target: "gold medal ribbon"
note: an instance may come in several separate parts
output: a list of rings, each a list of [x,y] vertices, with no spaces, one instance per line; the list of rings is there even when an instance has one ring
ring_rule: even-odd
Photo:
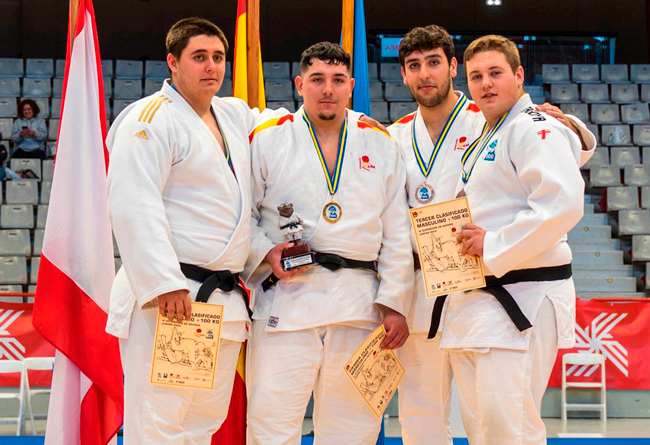
[[[476,139],[468,149],[462,159],[462,163],[463,167],[462,172],[462,180],[465,185],[468,182],[477,161],[481,155],[488,143],[501,127],[508,116],[509,112],[507,112],[499,118],[497,122],[484,139],[483,140],[487,127],[487,122],[484,126],[480,137]],[[481,140],[483,141],[478,152],[474,158],[469,171],[465,171],[465,165],[470,156],[475,150]]]
[[[307,125],[326,177],[328,184],[330,195],[334,196],[338,190],[342,168],[347,138],[347,119],[345,119],[340,133],[338,155],[337,153],[336,167],[333,175],[330,175],[328,167],[325,158],[310,120],[306,113],[303,110],[303,118]]]

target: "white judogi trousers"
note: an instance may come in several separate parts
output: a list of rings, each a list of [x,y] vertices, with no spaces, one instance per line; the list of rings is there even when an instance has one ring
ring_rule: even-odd
[[[452,373],[449,361],[449,355],[440,349],[440,333],[433,339],[427,339],[427,333],[411,333],[403,347],[396,350],[399,359],[406,370],[398,390],[399,402],[399,419],[402,426],[402,438],[404,445],[452,445],[452,440],[450,416],[451,406],[451,389]]]
[[[545,297],[541,308],[533,324],[530,345],[528,351],[492,348],[481,351],[451,349],[447,352],[459,393],[462,419],[470,445],[546,445],[546,429],[541,417],[541,403],[558,351],[557,330],[555,313],[552,302]]]
[[[249,393],[248,418],[248,445],[300,445],[304,415],[312,392],[314,396],[314,421],[315,445],[349,444],[360,445],[375,445],[381,428],[381,418],[376,416],[345,374],[344,367],[354,352],[370,334],[371,330],[340,324],[334,324],[296,331],[265,332],[266,320],[253,320],[252,337],[248,347],[247,384]]]
[[[210,443],[211,437],[220,427],[227,415],[241,343],[221,338],[214,389],[210,390],[169,387],[150,384],[151,363],[158,310],[143,310],[136,306],[133,312],[129,337],[119,340],[125,379],[124,445],[206,445]]]

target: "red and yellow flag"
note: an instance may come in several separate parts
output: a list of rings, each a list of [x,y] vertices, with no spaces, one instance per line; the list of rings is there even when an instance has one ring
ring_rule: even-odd
[[[247,53],[248,46],[247,41],[247,8],[246,4],[247,0],[238,0],[237,18],[235,36],[233,71],[233,96],[240,98],[250,104],[252,103],[248,96]],[[262,66],[261,51],[259,52],[258,87],[259,95],[258,99],[259,109],[263,110],[266,106],[264,87],[264,80]],[[258,38],[258,47],[259,45],[259,36]]]

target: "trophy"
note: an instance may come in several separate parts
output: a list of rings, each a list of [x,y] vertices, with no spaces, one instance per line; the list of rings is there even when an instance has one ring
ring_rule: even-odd
[[[314,254],[310,249],[308,245],[303,242],[301,238],[303,229],[303,220],[294,212],[292,203],[284,203],[277,207],[280,216],[279,221],[279,226],[287,242],[293,243],[293,246],[283,250],[281,259],[283,270],[290,270],[315,263]]]

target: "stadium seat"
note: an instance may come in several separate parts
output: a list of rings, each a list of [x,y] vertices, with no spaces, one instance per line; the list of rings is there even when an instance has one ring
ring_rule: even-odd
[[[50,181],[43,181],[41,185],[40,202],[40,204],[49,204],[50,197],[51,193],[52,182]]]
[[[42,251],[43,242],[44,234],[44,229],[36,229],[34,232],[34,242],[32,255],[36,256],[40,256]]]
[[[56,59],[55,62],[55,77],[58,78],[63,79],[65,74],[65,70],[66,60],[64,59]]]
[[[641,207],[646,209],[650,209],[650,187],[642,187],[641,190]]]
[[[628,69],[627,65],[621,64],[608,64],[601,66],[601,80],[602,82],[611,84],[616,83],[629,83],[628,73]]]
[[[103,82],[104,94],[105,98],[111,98],[113,93],[113,83],[112,79],[108,78],[103,78]]]
[[[632,186],[650,186],[650,164],[642,164],[637,163],[629,165],[625,165],[624,170],[624,184]]]
[[[621,186],[620,169],[616,166],[606,164],[602,165],[592,165],[590,172],[590,182],[592,186],[598,187]]]
[[[265,81],[265,87],[266,99],[270,101],[286,101],[293,100],[293,90],[292,81],[288,80],[281,80]]]
[[[29,230],[23,229],[16,229],[12,230],[0,230],[0,256],[29,256],[31,252],[30,235]]]
[[[232,69],[232,65],[231,61],[226,61],[226,67],[224,77],[224,79],[227,79],[232,80],[233,74]]]
[[[632,141],[630,133],[630,129],[629,125],[601,125],[601,134],[603,143],[610,146],[619,145],[632,145]]]
[[[232,80],[228,79],[224,79],[221,87],[217,93],[218,98],[219,97],[231,97],[233,94],[233,84]]]
[[[10,97],[14,98],[20,96],[20,78],[0,78],[0,97]]]
[[[138,99],[142,97],[142,80],[136,79],[115,79],[114,83],[113,94],[114,99]]]
[[[143,71],[143,61],[123,60],[116,60],[115,69],[115,79],[141,79]],[[104,77],[108,77],[105,74]]]
[[[38,182],[31,180],[16,180],[12,181],[8,181],[6,185],[6,204],[30,204],[34,205],[38,203]]]
[[[58,98],[62,97],[63,87],[63,80],[65,79],[59,78],[56,78],[52,79],[52,96],[56,98]]]
[[[604,84],[582,84],[581,87],[581,98],[583,102],[590,103],[610,103],[609,96],[608,85]]]
[[[594,153],[590,159],[582,168],[585,169],[589,169],[596,165],[602,165],[609,164],[609,148],[605,146],[596,146]]]
[[[162,87],[164,83],[164,79],[153,79],[147,78],[145,81],[144,92],[144,96],[148,96],[153,94],[160,90]]]
[[[468,87],[466,83],[458,82],[459,83],[454,83],[454,88],[456,91],[460,91],[468,97],[468,99],[471,99],[471,95],[469,91]]]
[[[36,227],[37,229],[41,229],[45,228],[47,216],[48,209],[48,205],[39,205],[37,209],[37,216]]]
[[[25,228],[30,229],[34,227],[33,206],[29,205],[2,205],[0,208],[0,227],[7,229],[14,229]]]
[[[111,60],[102,60],[101,62],[102,76],[104,79],[109,78],[113,78],[114,76],[113,61]]]
[[[291,80],[296,80],[294,79],[298,76],[300,76],[300,62],[292,62],[291,69]],[[375,65],[375,70],[376,68],[376,63]]]
[[[591,122],[598,124],[609,124],[620,123],[619,105],[615,104],[591,104]]]
[[[631,258],[633,262],[646,261],[650,261],[650,235],[634,235],[632,238],[632,253]],[[650,277],[646,277],[646,279],[650,278]]]
[[[135,99],[115,99],[113,102],[113,118],[116,118],[123,110],[136,101]]]
[[[631,64],[630,69],[631,81],[637,83],[650,83],[650,65],[644,64]]]
[[[48,159],[42,161],[42,180],[45,181],[52,181],[53,177],[54,169],[54,160]]]
[[[49,141],[53,141],[57,140],[58,136],[59,122],[61,121],[58,119],[51,119],[49,120],[48,129],[48,139]]]
[[[27,276],[26,257],[22,256],[14,256],[12,257],[6,257],[0,258],[0,283],[5,284],[27,284]]]
[[[29,169],[33,171],[37,175],[40,181],[41,175],[41,159],[28,159],[12,158],[10,162],[10,168],[14,171]]]
[[[542,79],[543,83],[547,84],[558,83],[570,83],[569,68],[567,64],[556,65],[550,64],[543,64],[542,69]]]
[[[4,117],[8,117],[13,118],[17,117],[17,103],[15,98],[0,98],[0,118]]]
[[[618,215],[619,236],[629,235],[650,234],[650,210],[644,209],[633,209],[629,210],[621,210]]]
[[[388,104],[383,101],[379,102],[371,102],[370,107],[370,113],[371,117],[372,117],[380,122],[385,123],[389,122]]]
[[[271,101],[267,102],[267,107],[271,109],[276,110],[283,108],[292,113],[296,111],[295,103],[292,99],[288,101]]]
[[[650,125],[644,124],[638,124],[633,126],[634,144],[641,146],[645,146],[650,145]],[[650,162],[650,156],[648,160],[643,162]]]
[[[31,77],[52,78],[54,75],[54,63],[53,59],[27,59],[25,66],[25,77]]]
[[[621,116],[623,123],[629,124],[650,123],[650,114],[648,108],[648,104],[642,103],[637,103],[633,104],[621,105]]]
[[[380,68],[380,77],[381,81],[386,82],[391,82],[402,81],[401,68],[400,63],[381,63]]]
[[[12,137],[13,125],[13,119],[9,118],[0,118],[0,140],[10,139]]]
[[[53,98],[52,101],[50,117],[52,118],[59,119],[60,117],[62,99],[60,98]]]
[[[23,96],[31,98],[40,97],[50,97],[52,94],[51,79],[39,78],[23,78]]]
[[[0,77],[23,77],[24,75],[23,59],[19,58],[0,58]]]
[[[590,122],[589,115],[589,110],[587,104],[577,103],[565,103],[560,106],[561,110],[566,114],[570,114],[573,115],[582,121],[586,123]],[[577,89],[576,94],[577,96]]]
[[[640,98],[641,102],[647,103],[650,102],[650,84],[640,84],[641,90],[641,96]]]
[[[599,69],[597,64],[574,64],[572,67],[572,76],[573,82],[578,83],[600,83]]]
[[[40,266],[40,257],[31,257],[30,278],[30,284],[36,284],[37,282],[39,266]]]
[[[263,62],[263,68],[264,78],[267,80],[290,80],[290,66],[289,62]]]
[[[0,285],[0,293],[22,293],[23,289],[21,285],[10,285],[4,284],[6,285]],[[22,302],[22,297],[3,297],[1,301],[18,302]],[[20,301],[16,301],[16,298],[20,298]]]
[[[610,164],[615,165],[619,168],[623,168],[629,164],[636,164],[640,163],[640,152],[639,147],[633,146],[625,146],[621,147],[617,146],[612,146],[614,147],[610,147]]]
[[[392,123],[396,121],[405,115],[411,113],[417,109],[417,102],[391,102],[390,105],[390,119]]]
[[[639,202],[638,187],[607,187],[607,211],[610,212],[628,209],[634,209],[639,208]]]
[[[376,82],[371,81],[369,84],[369,89],[370,101],[384,101],[383,89],[383,85],[381,82],[375,81]]]
[[[405,102],[406,101],[412,101],[413,98],[408,88],[401,82],[387,82],[385,85],[385,96],[386,100],[390,102],[395,101]]]
[[[146,61],[145,66],[145,78],[150,79],[159,79],[163,80],[171,76],[168,69],[168,65],[166,61]]]
[[[378,80],[378,68],[377,63],[373,62],[369,62],[368,65],[368,71],[369,79],[370,81],[374,81]]]
[[[531,93],[530,97],[533,104],[540,105],[546,102],[545,96],[543,95],[532,95]]]
[[[580,101],[578,93],[578,85],[574,84],[551,84],[551,95],[550,99],[551,103],[557,104],[566,103],[575,103]]]
[[[634,103],[639,101],[639,90],[637,84],[611,84],[611,98],[612,102],[619,103]]]

